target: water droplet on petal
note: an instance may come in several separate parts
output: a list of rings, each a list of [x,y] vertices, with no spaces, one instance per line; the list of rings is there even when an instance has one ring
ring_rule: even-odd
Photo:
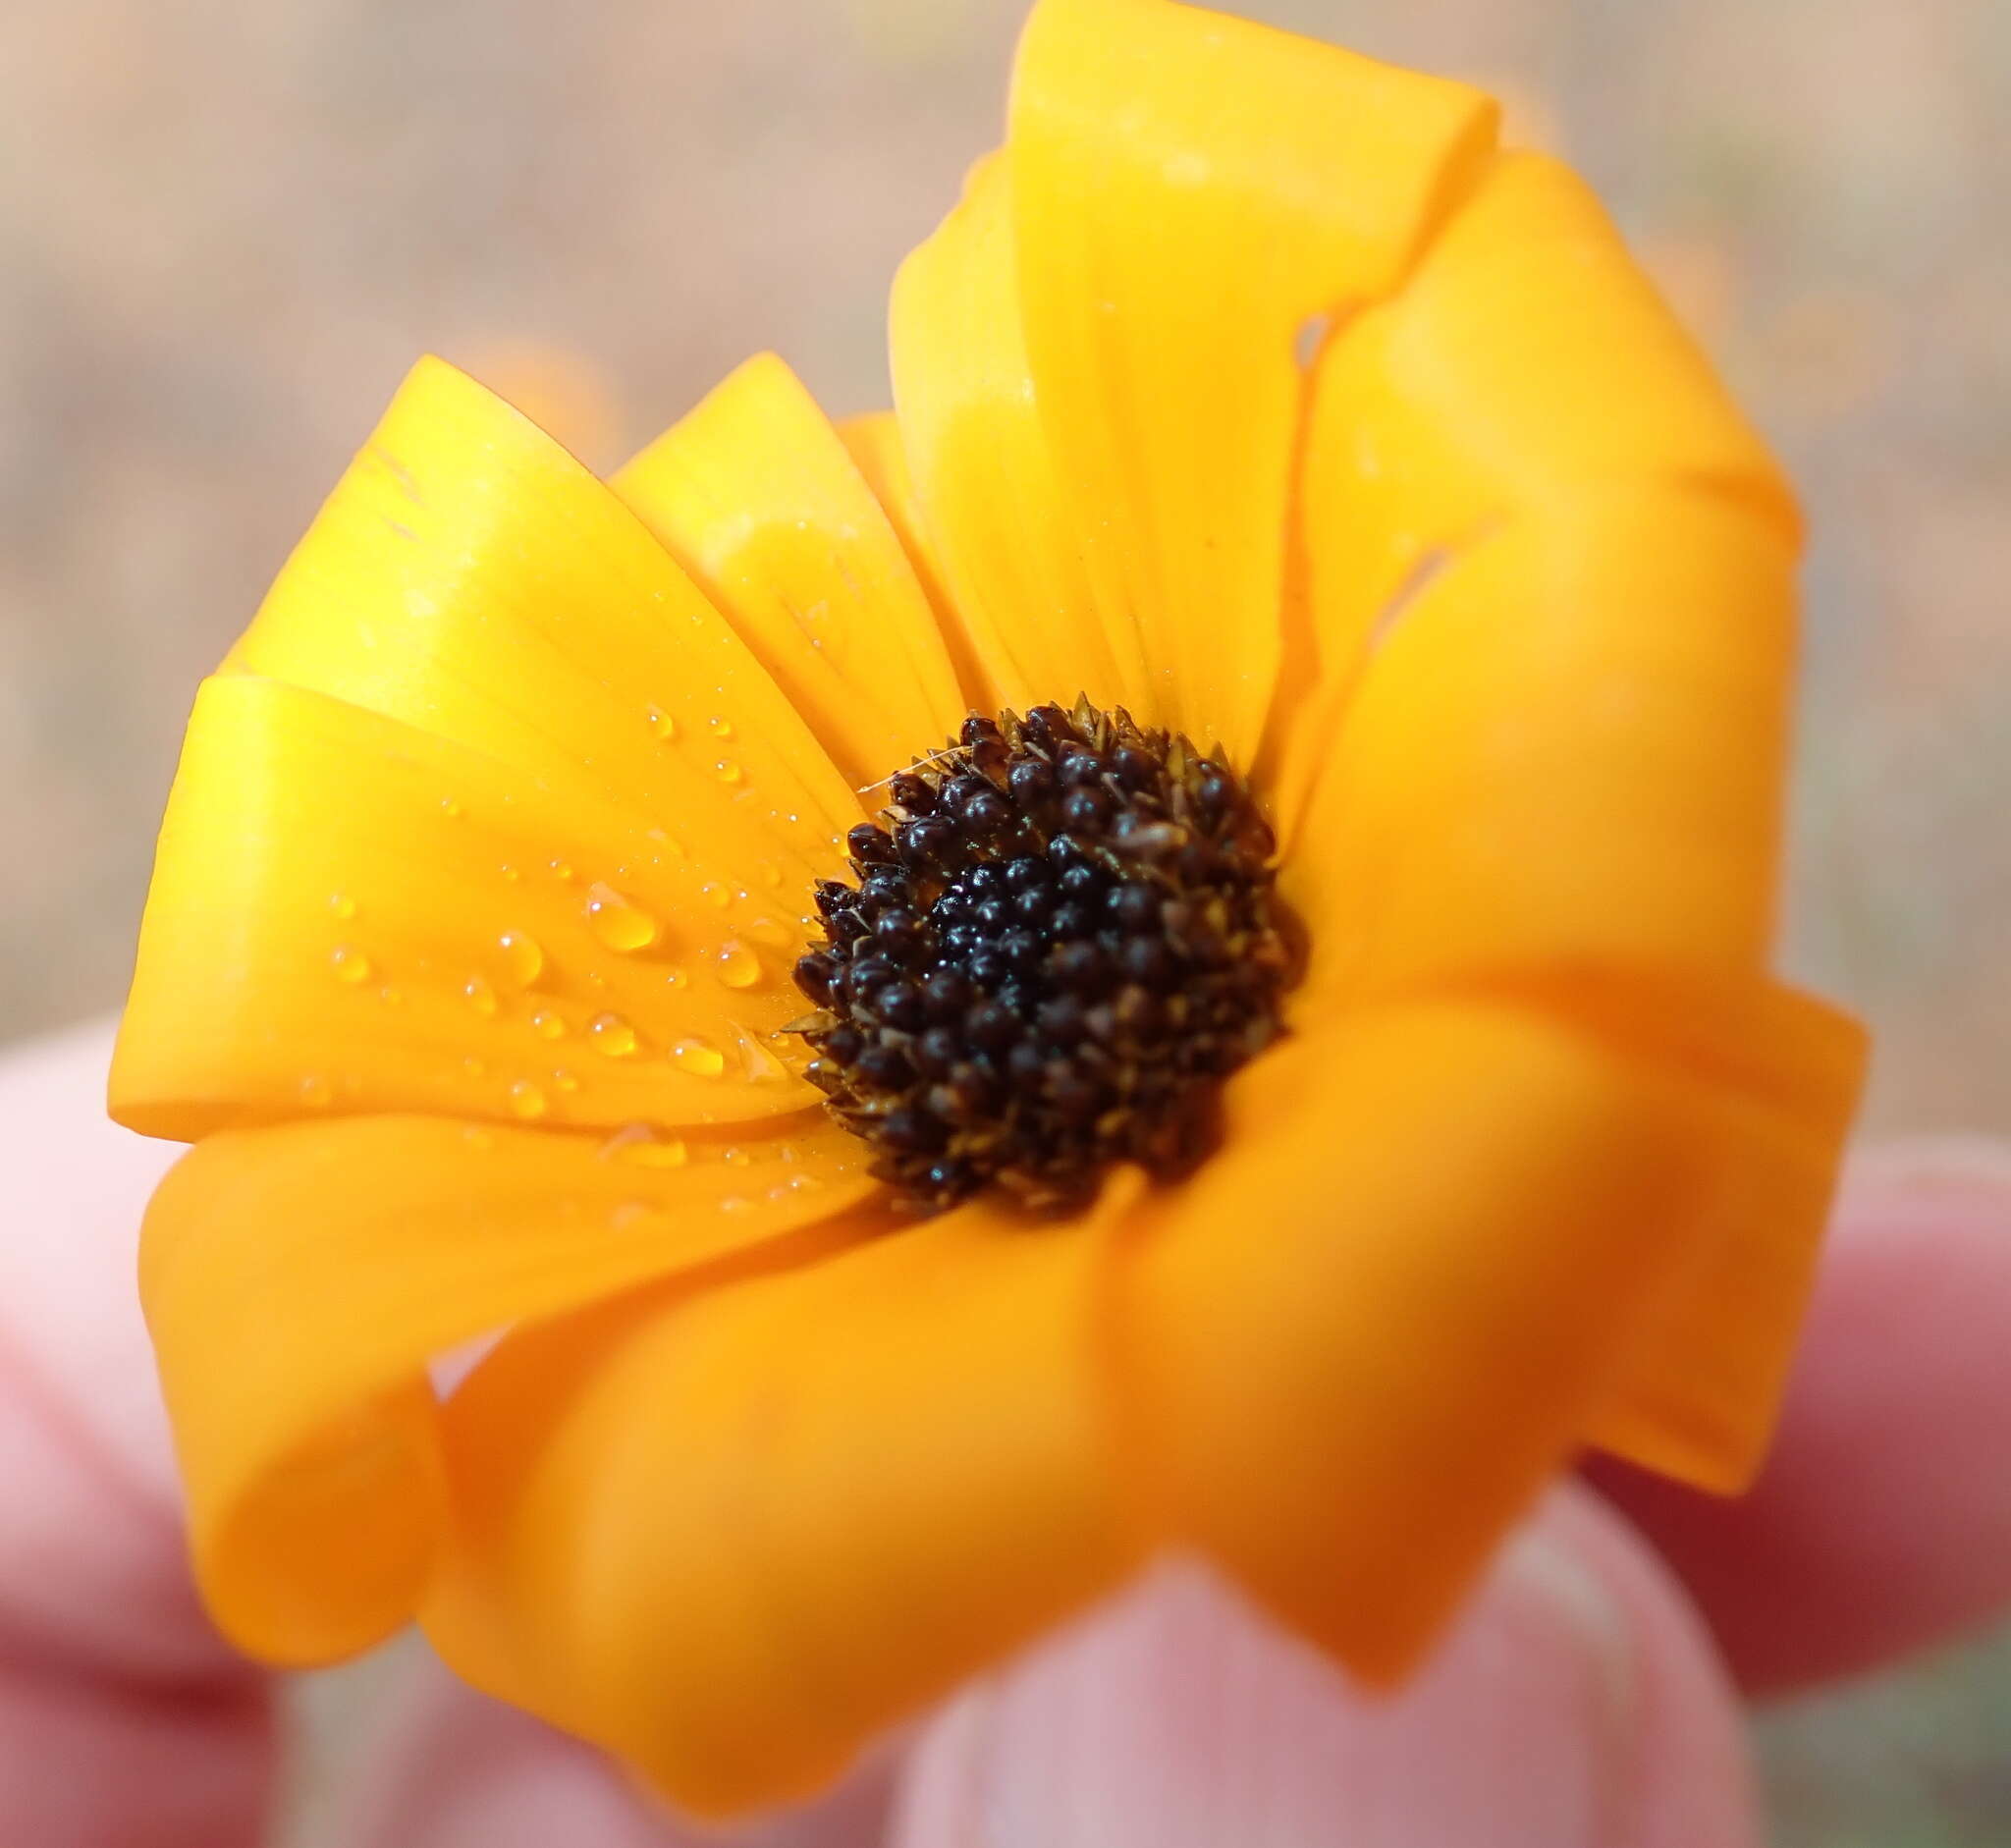
[[[734,733],[734,724],[725,716],[714,716],[707,721],[707,730],[713,735],[720,738],[731,738]]]
[[[550,869],[555,878],[562,883],[571,883],[576,876],[575,871],[571,864],[562,858],[554,858],[550,863]]]
[[[636,1053],[639,1039],[632,1025],[618,1013],[606,1012],[595,1016],[588,1024],[589,1039],[596,1051],[610,1058],[625,1058]]]
[[[744,779],[744,771],[737,763],[730,759],[719,759],[713,766],[714,773],[721,782],[730,786],[739,785]]]
[[[667,743],[675,741],[679,733],[678,723],[673,715],[663,709],[653,706],[648,709],[647,722],[652,734],[660,741]]]
[[[500,875],[506,882],[514,884],[521,882],[521,872],[513,865],[501,864],[498,869]]]
[[[732,902],[733,896],[731,890],[723,884],[716,882],[708,882],[700,888],[701,897],[717,909],[726,909]]]
[[[742,991],[760,982],[762,971],[758,954],[738,940],[729,940],[720,949],[718,954],[718,973],[720,981],[729,988]]]
[[[598,1152],[603,1159],[621,1160],[645,1168],[667,1169],[680,1168],[688,1162],[688,1148],[681,1139],[662,1135],[650,1124],[637,1122],[626,1125],[602,1144]]]
[[[557,1040],[563,1038],[567,1031],[566,1022],[560,1014],[550,1009],[540,1009],[530,1014],[529,1023],[532,1029],[539,1037],[548,1040]]]
[[[574,1073],[568,1069],[560,1068],[552,1072],[552,1082],[559,1091],[570,1094],[579,1090],[581,1081]]]
[[[333,1100],[333,1090],[327,1078],[317,1075],[307,1075],[299,1080],[299,1093],[302,1103],[315,1108],[327,1107]]]
[[[782,890],[788,882],[784,869],[777,862],[763,862],[759,875],[763,883],[773,890]]]
[[[345,921],[354,920],[358,913],[358,906],[353,898],[342,894],[332,894],[329,899],[329,907],[336,917]]]
[[[451,796],[441,798],[440,806],[443,813],[450,820],[462,819],[465,814],[464,805],[459,800]]]
[[[491,984],[484,978],[478,975],[470,977],[465,983],[462,992],[465,999],[478,1014],[486,1018],[495,1016],[499,1009],[499,1001]]]
[[[750,1166],[753,1158],[748,1150],[738,1145],[731,1145],[722,1152],[722,1161],[729,1166],[742,1168]]]
[[[632,901],[607,885],[596,883],[590,890],[585,909],[593,932],[608,948],[622,953],[631,953],[649,948],[656,940],[660,930],[656,919]]]
[[[693,1075],[710,1078],[719,1076],[725,1069],[725,1057],[714,1047],[702,1039],[691,1037],[675,1043],[670,1051],[670,1060],[678,1068]]]
[[[688,975],[684,969],[673,966],[664,971],[665,986],[672,991],[681,990],[688,985]]]
[[[757,943],[773,949],[787,948],[797,940],[798,932],[787,924],[773,917],[764,916],[754,920],[746,926],[746,934]]]
[[[502,933],[497,942],[507,978],[512,984],[519,988],[527,987],[538,979],[545,966],[544,951],[535,939],[521,931],[510,930]]]
[[[522,1120],[533,1120],[544,1115],[548,1108],[548,1101],[539,1086],[527,1079],[520,1079],[512,1083],[507,1093],[509,1106],[513,1114]]]
[[[378,990],[380,1003],[386,1006],[403,1006],[406,998],[402,990],[390,985],[385,985]]]
[[[359,985],[368,980],[372,972],[372,967],[367,956],[361,951],[350,946],[340,946],[331,952],[330,962],[337,979],[348,985]]]

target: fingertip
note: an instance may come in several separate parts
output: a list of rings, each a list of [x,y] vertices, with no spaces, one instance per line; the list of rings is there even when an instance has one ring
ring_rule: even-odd
[[[897,1848],[1099,1848],[1128,1840],[1166,1848],[1296,1848],[1328,1840],[1367,1848],[1485,1841],[1493,1848],[1749,1848],[1758,1838],[1737,1714],[1700,1629],[1656,1564],[1612,1518],[1569,1494],[1555,1498],[1505,1554],[1460,1628],[1415,1685],[1393,1701],[1370,1700],[1196,1566],[1164,1570],[1116,1605],[963,1697],[934,1722],[916,1749],[897,1810]]]

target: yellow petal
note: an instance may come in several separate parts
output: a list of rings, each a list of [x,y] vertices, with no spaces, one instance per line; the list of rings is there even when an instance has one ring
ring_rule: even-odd
[[[1091,1224],[1025,1224],[979,1204],[792,1275],[721,1291],[621,1328],[606,1318],[503,1344],[446,1409],[457,1545],[421,1619],[446,1658],[464,1674],[621,1753],[680,1807],[712,1815],[799,1797],[834,1776],[864,1741],[1113,1582],[1135,1554],[1114,1502],[1093,1311],[1109,1221],[1131,1195],[1122,1180]]]
[[[329,694],[474,747],[550,784],[675,822],[726,881],[748,886],[773,865],[798,890],[835,863],[835,840],[859,818],[859,804],[786,696],[632,513],[551,438],[453,367],[430,358],[419,362],[286,566],[228,665]]]
[[[241,1648],[278,1662],[320,1662],[367,1646],[408,1617],[434,1547],[442,1496],[437,1414],[425,1371],[431,1359],[471,1338],[676,1274],[711,1278],[821,1249],[845,1230],[834,1217],[867,1194],[857,1139],[815,1115],[744,1147],[745,1160],[727,1161],[723,1141],[692,1138],[683,1155],[666,1138],[574,1136],[412,1117],[376,1117],[228,1133],[203,1142],[169,1174],[149,1209],[141,1240],[141,1288],[189,1500],[196,1568],[212,1614]],[[826,1220],[835,1230],[783,1239]]]
[[[1590,483],[1656,483],[1719,492],[1797,538],[1793,494],[1774,460],[1631,255],[1595,194],[1566,165],[1539,153],[1500,154],[1477,190],[1448,220],[1402,290],[1340,330],[1316,364],[1299,512],[1313,621],[1324,667],[1343,675],[1376,620],[1425,559],[1471,538],[1484,521],[1568,501]]]
[[[798,1043],[778,1032],[803,1009],[788,973],[803,945],[799,888],[732,888],[675,818],[663,827],[515,770],[461,744],[282,682],[239,675],[213,678],[199,693],[163,830],[111,1086],[114,1114],[141,1132],[190,1140],[217,1129],[323,1112],[408,1111],[616,1126],[637,1118],[697,1124],[803,1110],[816,1095],[791,1072]]]
[[[953,735],[968,709],[935,617],[896,533],[836,432],[794,374],[773,353],[744,362],[693,410],[617,472],[611,483],[713,600],[810,724],[855,788],[865,788]]]
[[[899,427],[920,507],[951,595],[1001,704],[1022,710],[1043,700],[1067,702],[1084,691],[1100,705],[1138,705],[1148,691],[1136,632],[1129,623],[1107,630],[1093,597],[1069,505],[1050,458],[1021,335],[1006,163],[995,156],[973,170],[962,200],[931,238],[908,256],[896,278],[890,308],[892,365]]]
[[[1169,1206],[1126,1269],[1117,1312],[1135,1437],[1169,1521],[1221,1559],[1288,1622],[1372,1680],[1391,1680],[1413,1662],[1506,1529],[1563,1461],[1669,1293],[1720,1233],[1709,1211],[1724,1171],[1745,1161],[1762,1172],[1773,1150],[1727,1147],[1716,1087],[1631,1058],[1527,1008],[1480,1000],[1420,1003],[1368,1012],[1263,1059],[1232,1084],[1224,1148]]]
[[[1156,674],[1148,712],[1249,761],[1259,740],[1280,661],[1286,528],[1303,382],[1295,348],[1309,320],[1345,313],[1394,289],[1423,243],[1477,174],[1495,136],[1495,108],[1481,92],[1217,14],[1154,0],[1041,0],[1028,24],[1015,72],[1008,142],[1025,342],[1063,494],[1088,541],[1092,578],[1109,625],[1133,624]]]
[[[1285,862],[1284,889],[1312,933],[1306,1006],[1488,971],[1598,965],[1715,971],[1760,968],[1772,930],[1793,644],[1792,551],[1776,530],[1718,497],[1673,491],[1596,491],[1504,525],[1423,586],[1372,657],[1336,738],[1329,736],[1316,788]]]
[[[974,710],[995,714],[1003,704],[975,639],[949,592],[941,565],[927,534],[924,517],[895,412],[888,410],[857,415],[836,425],[840,436],[897,534],[917,578],[928,597],[958,679]]]
[[[1772,985],[1714,999],[1687,993],[1653,1025],[1610,991],[1593,1004],[1606,1023],[1721,1089],[1724,1159],[1708,1212],[1720,1234],[1640,1339],[1613,1393],[1591,1415],[1585,1440],[1641,1465],[1718,1493],[1737,1493],[1751,1483],[1770,1438],[1863,1076],[1868,1045],[1863,1026],[1811,997]]]

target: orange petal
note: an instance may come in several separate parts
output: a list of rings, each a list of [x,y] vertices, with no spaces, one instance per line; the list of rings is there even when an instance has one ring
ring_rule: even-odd
[[[1092,1313],[1108,1225],[1132,1194],[1120,1180],[1091,1224],[1026,1224],[981,1204],[786,1277],[711,1293],[660,1316],[598,1318],[503,1344],[446,1409],[457,1544],[422,1618],[441,1653],[462,1673],[621,1753],[679,1806],[708,1815],[786,1801],[830,1780],[864,1741],[1112,1583],[1135,1555],[1114,1500]]]
[[[949,593],[940,562],[927,535],[924,516],[895,412],[888,410],[858,415],[837,424],[838,433],[897,535],[911,567],[930,601],[959,680],[974,710],[997,713],[1003,703],[991,681],[976,641]]]
[[[418,363],[283,571],[228,665],[325,693],[454,739],[544,780],[556,794],[577,793],[674,823],[720,879],[750,888],[768,871],[795,892],[839,861],[835,841],[860,816],[858,802],[785,694],[631,512],[550,437],[454,368],[430,358]]]
[[[1474,194],[1447,221],[1404,288],[1340,330],[1318,360],[1302,471],[1301,523],[1313,619],[1324,666],[1344,675],[1382,611],[1431,554],[1469,539],[1484,520],[1569,502],[1589,483],[1656,483],[1719,492],[1797,538],[1793,495],[1777,463],[1632,257],[1595,194],[1565,164],[1539,153],[1500,154]]]
[[[1868,1041],[1862,1025],[1807,995],[1770,985],[1753,993],[1708,998],[1692,993],[1653,1023],[1611,991],[1595,1004],[1608,1026],[1722,1089],[1725,1162],[1717,1177],[1709,1218],[1722,1231],[1703,1252],[1700,1265],[1642,1334],[1613,1392],[1591,1414],[1585,1441],[1702,1488],[1728,1495],[1745,1489],[1762,1463],[1773,1428],[1864,1073]]]
[[[326,1661],[371,1644],[408,1617],[434,1547],[442,1494],[437,1413],[425,1371],[430,1360],[468,1339],[671,1275],[714,1278],[819,1249],[824,1233],[784,1240],[866,1197],[858,1141],[817,1115],[744,1147],[745,1160],[728,1161],[721,1141],[679,1143],[639,1134],[614,1141],[414,1117],[364,1118],[230,1133],[205,1141],[171,1171],[150,1205],[141,1241],[141,1289],[186,1487],[197,1572],[212,1614],[239,1647],[279,1663]]]
[[[1020,324],[1006,163],[993,156],[972,172],[962,200],[931,238],[908,256],[896,278],[890,309],[892,363],[899,428],[922,513],[955,605],[1001,705],[1016,708],[1087,694],[1100,705],[1138,705],[1148,689],[1134,627],[1106,628],[1090,587],[1071,512],[1054,468],[1028,370]]]
[[[855,788],[865,788],[953,736],[968,708],[933,612],[897,537],[839,436],[792,371],[772,353],[741,364],[695,408],[617,472],[611,483],[713,600],[813,728]]]
[[[1746,1165],[1763,1179],[1775,1148],[1740,1142],[1717,1086],[1629,1056],[1527,1008],[1482,999],[1421,1003],[1362,1014],[1262,1060],[1232,1085],[1224,1150],[1176,1197],[1127,1266],[1119,1314],[1135,1435],[1170,1522],[1216,1554],[1265,1603],[1366,1677],[1388,1681],[1410,1666],[1511,1522],[1565,1459],[1670,1296],[1723,1233],[1710,1214],[1727,1173]]]
[[[1039,405],[1065,498],[1088,544],[1092,579],[1109,627],[1131,624],[1156,674],[1145,716],[1223,742],[1243,762],[1255,753],[1280,663],[1286,528],[1303,385],[1294,348],[1310,319],[1343,313],[1393,289],[1432,231],[1476,176],[1494,138],[1495,108],[1481,92],[1206,11],[1150,0],[1040,0],[1027,27],[1015,71],[1008,146],[1021,305]]]
[[[141,1132],[190,1140],[214,1130],[313,1113],[402,1110],[615,1126],[639,1118],[681,1124],[736,1120],[806,1109],[816,1095],[790,1072],[797,1045],[778,1031],[803,1009],[789,973],[803,935],[797,892],[730,889],[690,838],[516,771],[462,745],[293,686],[241,674],[212,679],[198,696],[163,830],[110,1091],[115,1115]]]
[[[1312,965],[1303,997],[1375,994],[1482,971],[1584,965],[1757,972],[1771,938],[1793,658],[1792,550],[1775,529],[1713,495],[1619,489],[1586,494],[1501,527],[1418,591],[1370,661],[1336,737],[1328,736],[1315,790],[1285,858],[1284,889],[1311,930]]]

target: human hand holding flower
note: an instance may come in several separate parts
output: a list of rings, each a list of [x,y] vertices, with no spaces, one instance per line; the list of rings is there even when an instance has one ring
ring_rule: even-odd
[[[1726,1504],[1611,1472],[1557,1494],[1520,1534],[1451,1642],[1411,1691],[1381,1707],[1187,1568],[1148,1584],[933,1714],[838,1798],[751,1839],[781,1848],[1740,1848],[1759,1840],[1734,1691],[1784,1691],[1863,1668],[1980,1621],[2011,1597],[2011,1485],[2003,1470],[2011,1376],[2011,1157],[1977,1146],[1901,1150],[1864,1163],[1846,1187],[1773,1461],[1748,1500]],[[211,1634],[186,1575],[172,1466],[130,1279],[136,1218],[166,1153],[101,1122],[97,1100],[108,1039],[96,1028],[16,1052],[0,1068],[0,1115],[10,1138],[0,1188],[0,1814],[8,1838],[43,1848],[247,1848],[261,1842],[275,1758],[270,1686]],[[321,1848],[670,1848],[694,1838],[640,1801],[609,1762],[418,1663],[320,1774]]]

